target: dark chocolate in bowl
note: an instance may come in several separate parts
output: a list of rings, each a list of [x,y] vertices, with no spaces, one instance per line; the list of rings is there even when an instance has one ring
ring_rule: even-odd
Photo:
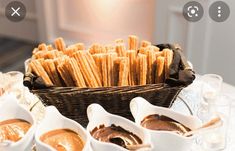
[[[178,122],[168,117],[163,115],[154,114],[152,115],[146,116],[141,122],[141,126],[148,129],[152,130],[161,131],[169,131],[174,132],[180,135],[182,135],[187,132],[192,130],[189,129],[189,128]]]
[[[0,142],[9,141],[16,142],[23,138],[32,125],[28,122],[24,120],[20,119],[9,119],[0,122]]]
[[[48,144],[49,145],[58,151],[82,151],[84,147],[84,143],[85,144],[81,137],[75,132],[69,129],[56,129],[43,134],[40,138],[40,140],[44,143]]]
[[[126,130],[123,128],[119,126],[113,124],[110,126],[105,127],[105,125],[100,125],[100,126],[95,128],[90,132],[91,134],[96,140],[104,142],[112,143],[123,147],[126,148],[127,145],[136,145],[141,144],[143,143],[141,139],[135,134]]]

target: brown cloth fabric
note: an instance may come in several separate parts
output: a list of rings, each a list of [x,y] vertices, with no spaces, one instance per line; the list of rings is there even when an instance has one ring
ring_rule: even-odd
[[[169,84],[171,86],[175,86],[182,85],[186,86],[192,83],[195,78],[195,73],[191,68],[188,63],[187,60],[183,54],[182,49],[174,45],[170,44],[158,44],[160,45],[155,45],[160,48],[160,51],[166,48],[168,48],[174,51],[174,55],[172,63],[170,67],[170,78],[166,79],[165,83]]]

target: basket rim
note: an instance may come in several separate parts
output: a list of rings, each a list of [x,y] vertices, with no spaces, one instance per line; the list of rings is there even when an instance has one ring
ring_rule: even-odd
[[[183,85],[171,86],[165,83],[160,83],[156,84],[150,84],[142,85],[126,86],[118,86],[102,87],[98,87],[94,88],[88,87],[82,88],[74,86],[75,87],[61,87],[53,86],[40,89],[33,89],[30,91],[34,92],[41,91],[52,90],[61,91],[59,90],[64,91],[74,91],[72,90],[77,91],[96,91],[113,90],[124,90],[126,88],[128,90],[130,90],[130,88],[155,88],[159,87],[159,89],[166,88],[175,88],[182,89],[186,87],[187,86]]]

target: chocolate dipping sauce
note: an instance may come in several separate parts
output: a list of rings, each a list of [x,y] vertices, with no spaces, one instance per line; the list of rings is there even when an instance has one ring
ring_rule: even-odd
[[[182,124],[168,117],[162,115],[154,114],[146,117],[141,121],[141,125],[146,128],[151,130],[166,131],[173,131],[181,135],[182,135],[187,132],[191,130]]]
[[[131,132],[128,131],[119,126],[115,126],[113,123],[111,126],[105,127],[104,125],[100,125],[100,126],[95,128],[90,132],[93,137],[98,140],[103,142],[107,142],[116,144],[125,148],[126,145],[133,145],[142,144],[142,140],[136,135]]]
[[[40,138],[41,141],[49,145],[58,151],[82,151],[82,150],[84,147],[84,143],[80,136],[75,132],[69,129],[57,129],[48,132],[42,135]]]
[[[18,119],[8,119],[10,120],[1,121],[0,124],[0,142],[6,141],[6,140],[14,142],[16,142],[23,138],[31,126],[32,125],[28,122],[24,120]]]

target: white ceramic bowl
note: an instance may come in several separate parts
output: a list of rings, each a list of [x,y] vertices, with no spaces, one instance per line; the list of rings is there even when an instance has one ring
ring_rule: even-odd
[[[139,137],[140,137],[144,144],[150,144],[150,136],[147,131],[143,131],[145,130],[139,126],[138,126],[133,122],[125,118],[115,115],[109,113],[101,106],[97,104],[91,104],[87,109],[87,114],[89,121],[87,128],[87,130],[89,133],[89,135],[91,131],[98,126],[103,125],[107,126],[111,126],[113,124],[117,125],[115,126],[120,126],[126,130],[132,132],[138,136]],[[102,142],[97,140],[91,136],[91,145],[94,151],[127,151],[127,149],[111,143]]]
[[[83,151],[91,151],[90,146],[90,139],[88,134],[87,133],[87,132],[81,125],[74,121],[65,117],[59,113],[59,111],[53,106],[50,106],[46,107],[45,117],[40,124],[37,129],[35,134],[36,148],[39,151],[57,151],[47,144],[43,143],[40,139],[41,136],[46,133],[52,130],[59,129],[69,129],[79,134],[84,142],[85,142],[85,147],[84,145]]]
[[[130,103],[130,109],[133,116],[137,125],[141,125],[141,121],[148,115],[157,114],[166,116],[175,120],[182,124],[191,129],[193,129],[197,128],[201,126],[201,122],[198,118],[191,116],[187,116],[176,112],[168,108],[161,107],[155,106],[151,104],[143,98],[139,97],[135,97]],[[150,130],[145,128],[145,130],[149,132],[151,136],[151,140],[153,145],[153,150],[160,151],[189,151],[195,138],[195,135],[190,137],[185,137],[169,131],[160,131]]]
[[[32,124],[30,128],[27,132],[23,138],[16,142],[7,141],[5,142],[0,143],[0,150],[3,151],[31,151],[32,149],[33,143],[34,133],[36,129],[36,124],[34,119],[30,112],[21,106],[17,103],[17,99],[12,95],[5,95],[5,96],[1,98],[0,105],[0,121],[2,121],[10,119],[21,119],[26,121]]]

